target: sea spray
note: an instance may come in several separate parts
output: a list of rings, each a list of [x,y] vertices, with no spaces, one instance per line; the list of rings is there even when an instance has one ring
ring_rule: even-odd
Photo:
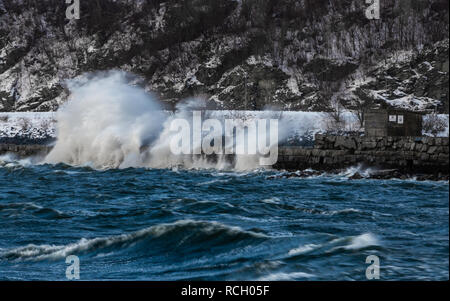
[[[95,76],[84,82],[80,81],[69,81],[68,85],[71,95],[68,102],[59,109],[56,116],[57,120],[57,141],[54,147],[44,161],[48,163],[57,163],[61,162],[73,165],[91,165],[96,168],[103,168],[143,166],[141,147],[155,139],[155,134],[160,132],[164,117],[157,102],[142,89],[127,84],[127,74],[123,72],[108,72],[110,73]]]
[[[174,113],[164,112],[155,97],[148,94],[142,88],[128,84],[132,75],[119,71],[112,71],[95,75],[89,74],[68,82],[68,87],[71,92],[70,100],[57,111],[57,141],[55,146],[45,159],[45,163],[57,163],[61,162],[72,165],[87,165],[98,169],[135,167],[168,168],[176,167],[189,168],[206,168],[248,170],[259,168],[265,160],[261,154],[250,153],[246,154],[238,153],[230,160],[227,152],[216,153],[213,161],[198,150],[202,148],[202,140],[192,139],[199,135],[202,139],[202,127],[200,124],[200,134],[196,132],[195,118],[192,117],[192,110],[206,107],[204,100],[192,98],[179,102]],[[171,144],[177,134],[172,126],[175,120],[185,120],[193,130],[188,130],[191,141],[192,156],[182,156],[172,153]],[[257,143],[252,135],[248,134],[244,141],[228,139],[227,135],[233,135],[234,131],[228,132],[221,132],[227,142],[224,149],[245,149],[244,143]],[[271,155],[275,154],[278,143],[278,128],[269,130],[272,138],[267,145],[266,139],[258,144],[270,149]],[[234,120],[235,133],[244,132],[244,128],[248,128],[249,120],[242,118]]]

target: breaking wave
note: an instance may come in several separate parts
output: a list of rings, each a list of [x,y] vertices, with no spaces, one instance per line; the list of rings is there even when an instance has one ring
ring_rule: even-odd
[[[15,169],[19,169],[23,167],[26,167],[31,166],[36,163],[36,162],[35,158],[31,158],[18,159],[16,155],[9,153],[0,156],[0,167],[4,168]]]
[[[181,220],[173,223],[155,225],[132,233],[106,237],[102,237],[89,239],[83,238],[77,242],[65,245],[37,245],[33,244],[8,250],[4,250],[0,251],[0,257],[9,260],[29,260],[34,261],[63,259],[69,255],[78,255],[89,254],[94,255],[100,252],[105,253],[112,253],[131,248],[140,251],[149,252],[149,246],[156,248],[155,244],[160,243],[172,249],[178,248],[194,250],[195,245],[201,250],[214,246],[219,246],[224,247],[237,241],[246,241],[250,243],[254,240],[263,240],[269,237],[267,235],[251,231],[247,231],[237,227],[228,226],[220,223],[214,222],[187,220]]]
[[[188,99],[178,104],[174,113],[163,110],[155,97],[146,93],[144,89],[129,84],[131,76],[125,72],[113,71],[105,74],[97,75],[88,74],[83,77],[68,82],[68,87],[71,92],[69,100],[65,105],[61,106],[56,115],[57,123],[57,143],[45,159],[44,163],[64,163],[77,166],[88,165],[97,169],[139,167],[162,168],[169,168],[180,167],[189,169],[196,168],[210,168],[228,170],[252,170],[260,167],[259,160],[260,154],[236,155],[230,161],[230,156],[218,154],[213,160],[202,155],[175,155],[171,152],[170,143],[178,133],[174,132],[171,126],[174,119],[182,119],[192,123],[192,110],[203,110],[207,104],[200,99]],[[238,118],[236,126],[244,129],[247,124],[246,118]],[[195,151],[203,147],[196,141],[192,141],[191,151]],[[232,139],[234,145],[225,145],[224,148],[238,147]],[[247,139],[253,139],[249,134]],[[194,135],[194,130],[189,135]]]

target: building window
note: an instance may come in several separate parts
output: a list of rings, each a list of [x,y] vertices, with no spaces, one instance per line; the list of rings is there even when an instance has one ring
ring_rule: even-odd
[[[399,115],[397,116],[398,124],[403,124],[403,115]]]
[[[389,115],[389,121],[392,122],[396,122],[397,121],[396,116],[397,115]]]

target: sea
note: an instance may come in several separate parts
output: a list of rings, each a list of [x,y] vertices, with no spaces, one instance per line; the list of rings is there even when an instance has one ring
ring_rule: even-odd
[[[283,178],[283,171],[257,169],[250,171],[222,171],[214,169],[150,168],[122,168],[96,169],[86,166],[76,167],[64,164],[39,164],[2,157],[0,161],[0,280],[67,280],[76,258],[79,280],[286,280],[298,281],[319,280],[368,280],[373,273],[375,263],[379,280],[449,280],[449,182],[417,181],[413,178],[406,180],[350,180],[346,174],[312,176],[308,178]]]

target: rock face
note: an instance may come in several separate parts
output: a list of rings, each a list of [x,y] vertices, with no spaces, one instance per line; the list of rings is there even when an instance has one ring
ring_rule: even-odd
[[[437,43],[431,48],[426,49],[414,55],[408,54],[406,58],[399,57],[395,63],[384,65],[375,68],[369,72],[370,79],[354,89],[354,94],[359,96],[360,99],[368,100],[371,102],[394,107],[407,109],[412,108],[417,111],[435,110],[448,113],[449,109],[448,105],[449,93],[448,87],[449,83],[449,59],[448,54],[449,48],[448,39]]]
[[[185,97],[201,95],[208,99],[212,107],[220,109],[249,109],[278,108],[286,110],[327,110],[329,99],[338,98],[340,102],[350,107],[367,100],[422,110],[435,108],[448,113],[448,0],[420,1],[382,1],[381,20],[370,20],[365,17],[366,3],[359,0],[330,1],[320,0],[175,0],[171,1],[151,0],[128,1],[124,0],[81,1],[81,19],[68,21],[65,16],[67,4],[60,0],[0,0],[0,111],[55,111],[68,97],[63,81],[87,72],[115,69],[120,69],[137,74],[148,91],[153,91],[170,106]]]

